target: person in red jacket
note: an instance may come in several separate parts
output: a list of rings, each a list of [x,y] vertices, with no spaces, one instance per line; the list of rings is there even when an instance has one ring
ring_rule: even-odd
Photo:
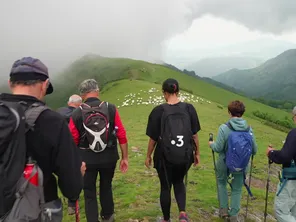
[[[75,142],[80,149],[81,156],[87,167],[84,178],[84,186],[85,210],[87,222],[98,222],[98,217],[99,219],[96,187],[97,175],[100,174],[100,189],[101,217],[103,221],[114,221],[114,206],[112,190],[112,182],[116,166],[119,156],[117,146],[117,139],[121,148],[122,158],[120,162],[120,169],[124,174],[128,169],[128,143],[125,129],[121,121],[118,111],[114,105],[100,100],[98,83],[93,79],[87,79],[81,83],[79,87],[80,95],[84,101],[82,105],[74,111],[69,122],[69,127]]]

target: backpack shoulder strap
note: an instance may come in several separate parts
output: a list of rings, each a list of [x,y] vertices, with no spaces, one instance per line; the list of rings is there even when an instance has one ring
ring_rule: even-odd
[[[26,121],[30,128],[34,127],[35,123],[35,122],[38,118],[42,112],[50,108],[45,105],[43,105],[39,103],[33,103],[25,112]]]
[[[235,131],[231,125],[229,121],[224,124],[230,129],[234,131]]]
[[[23,115],[23,110],[20,105],[20,103],[13,102],[1,101],[0,102],[0,106],[4,106],[8,109],[9,109],[11,113],[15,116],[16,120],[16,124],[14,129],[14,133],[17,130],[21,122],[21,118],[20,114]]]

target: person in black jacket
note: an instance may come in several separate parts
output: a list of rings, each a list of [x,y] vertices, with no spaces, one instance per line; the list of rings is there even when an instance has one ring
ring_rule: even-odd
[[[268,146],[267,151],[267,155],[270,161],[278,164],[282,164],[282,175],[281,180],[278,185],[277,192],[275,199],[275,209],[276,219],[281,222],[296,222],[296,167],[294,166],[296,159],[296,128],[293,128],[288,134],[281,150],[276,150],[270,145]],[[296,124],[296,108],[295,106],[292,112],[293,116],[292,119]],[[285,179],[287,175],[285,170],[288,169],[294,171],[291,173],[289,173],[289,179],[285,183]]]
[[[74,94],[71,96],[70,95],[67,105],[69,106],[65,107],[62,107],[58,109],[57,108],[57,112],[61,114],[65,119],[67,122],[68,124],[74,110],[80,106],[82,102],[82,98],[78,95]],[[68,214],[71,215],[75,214],[75,202],[77,201],[68,200]]]
[[[74,110],[80,106],[82,102],[82,98],[78,95],[75,94],[71,96],[70,97],[68,101],[68,106],[66,107],[62,107],[58,109],[57,108],[57,112],[64,116],[68,124]]]
[[[62,205],[61,201],[58,195],[58,185],[63,195],[69,199],[74,200],[78,199],[83,186],[83,176],[86,168],[80,157],[77,147],[74,142],[67,125],[62,116],[53,110],[48,109],[41,113],[35,123],[34,130],[27,133],[27,152],[36,160],[44,175],[44,197],[46,203],[53,202],[57,205]],[[9,84],[12,94],[0,94],[0,100],[6,101],[17,102],[23,101],[30,105],[37,102],[45,104],[43,101],[45,96],[53,92],[53,88],[49,79],[47,67],[39,60],[31,57],[26,57],[15,62],[11,70]],[[57,215],[53,215],[53,222],[62,221],[62,212]]]

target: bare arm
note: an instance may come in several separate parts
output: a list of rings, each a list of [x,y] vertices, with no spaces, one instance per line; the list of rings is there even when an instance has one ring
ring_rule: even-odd
[[[198,134],[194,134],[196,135],[193,135],[193,138],[195,146],[195,150],[193,151],[195,151],[195,155],[200,155],[199,144]]]
[[[120,146],[122,157],[123,160],[128,160],[128,143],[124,143],[126,144],[119,144]]]
[[[155,148],[156,142],[155,140],[154,142],[154,140],[150,138],[148,144],[147,157],[151,157],[152,154]]]

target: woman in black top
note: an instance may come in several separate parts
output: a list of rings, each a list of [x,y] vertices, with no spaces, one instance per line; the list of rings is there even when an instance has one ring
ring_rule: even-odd
[[[175,165],[170,162],[164,157],[162,151],[164,150],[160,146],[159,138],[161,133],[161,119],[164,112],[164,104],[158,106],[153,109],[149,116],[146,132],[146,135],[150,137],[148,145],[147,157],[145,163],[146,167],[150,168],[152,161],[151,155],[154,150],[153,163],[154,161],[154,168],[157,170],[160,181],[161,189],[160,198],[161,206],[164,218],[163,218],[162,222],[170,221],[171,192],[170,191],[173,184],[175,196],[178,206],[180,212],[179,221],[184,222],[188,222],[188,217],[185,210],[186,200],[186,195],[184,182],[184,178],[192,163],[196,166],[200,161],[199,145],[197,133],[200,129],[200,125],[197,113],[192,104],[184,103],[180,101],[178,97],[179,89],[179,83],[174,79],[167,79],[162,86],[163,95],[169,107],[168,109],[175,109],[175,106],[184,107],[185,113],[189,115],[190,123],[192,125],[187,127],[191,129],[192,136],[191,140],[193,140],[192,147],[193,148],[189,158],[188,164]],[[179,136],[177,140],[172,142],[172,144],[181,147],[184,143],[182,140],[183,136]]]

